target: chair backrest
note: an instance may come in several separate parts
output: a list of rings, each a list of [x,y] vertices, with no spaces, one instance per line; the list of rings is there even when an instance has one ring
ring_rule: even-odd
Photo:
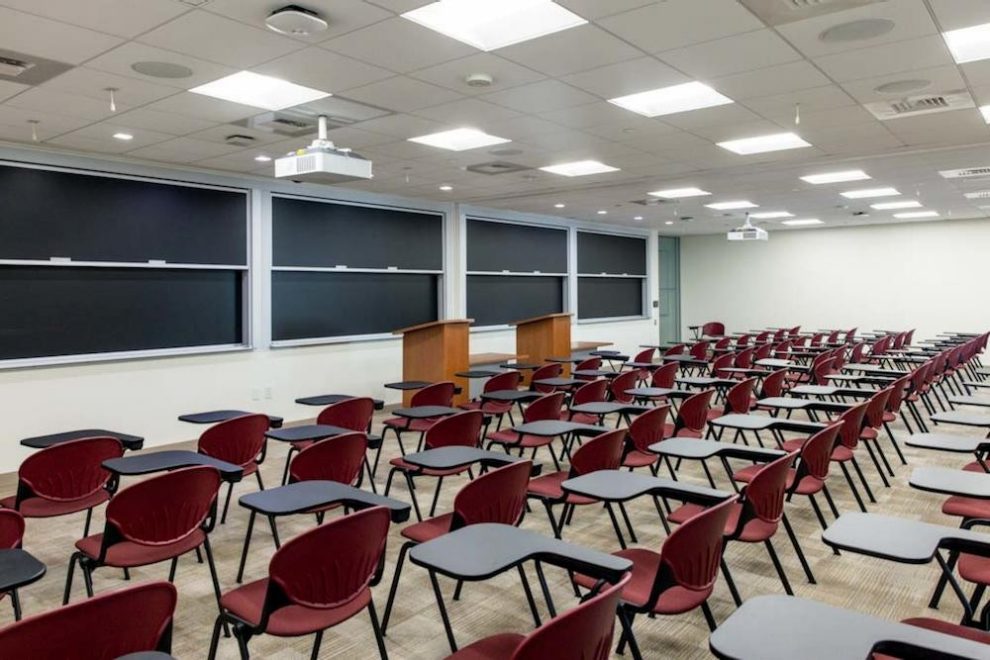
[[[652,607],[664,591],[672,587],[680,587],[693,591],[706,591],[712,588],[718,576],[724,543],[724,533],[728,517],[737,500],[737,495],[732,497],[695,515],[673,530],[663,543],[659,567],[646,607]]]
[[[331,405],[322,410],[317,417],[317,424],[322,424],[341,427],[355,431],[368,431],[374,414],[374,400],[368,397],[357,397],[355,398],[347,399]]]
[[[603,379],[598,379],[589,382],[575,390],[571,399],[570,405],[577,405],[587,403],[605,401],[607,388],[609,384],[607,380]]]
[[[269,565],[269,585],[262,613],[261,629],[265,627],[269,615],[281,606],[299,605],[316,609],[330,609],[344,605],[360,595],[366,589],[380,580],[390,518],[388,508],[374,507],[331,520],[295,537],[274,553]]]
[[[744,349],[750,345],[751,334],[742,334],[737,337],[736,342],[736,346],[740,349]]]
[[[688,429],[697,432],[702,432],[707,424],[707,416],[711,406],[711,402],[715,394],[715,389],[709,389],[693,395],[684,400],[678,412],[675,422],[675,431],[682,429]]]
[[[785,340],[787,332],[785,328],[779,328],[773,332],[773,343],[779,343]]]
[[[208,516],[215,513],[215,504],[221,481],[219,470],[208,466],[195,466],[163,473],[134,484],[120,491],[108,504],[106,510],[106,525],[109,532],[104,534],[104,546],[113,541],[114,534],[109,530],[114,528],[122,540],[153,546],[169,544],[186,538],[197,529],[203,526]]]
[[[731,377],[729,373],[723,370],[733,366],[736,358],[735,354],[731,353],[726,353],[719,356],[713,360],[710,366],[712,378],[726,378]]]
[[[831,461],[831,455],[836,443],[838,435],[843,425],[842,421],[836,421],[809,437],[803,444],[800,451],[800,460],[793,486],[797,487],[804,476],[810,476],[824,482],[828,475]]]
[[[549,363],[536,369],[533,373],[531,377],[532,388],[537,391],[547,393],[552,392],[556,389],[552,386],[536,384],[535,381],[546,379],[559,377],[563,369],[561,364],[557,363]]]
[[[634,400],[634,396],[625,392],[628,390],[636,388],[639,374],[634,371],[622,372],[619,376],[612,379],[608,386],[612,400],[623,403],[630,403]]]
[[[868,426],[874,429],[879,429],[883,423],[883,416],[886,411],[889,400],[893,390],[893,386],[889,386],[880,390],[869,399],[867,408],[865,413],[864,426]]]
[[[891,393],[887,403],[887,411],[896,415],[899,413],[912,377],[913,375],[909,374],[897,379],[890,385]]]
[[[817,360],[812,369],[812,383],[818,385],[827,385],[828,383],[826,376],[832,373],[832,368],[833,360],[830,356],[823,359]]]
[[[744,368],[748,369],[752,367],[754,359],[755,349],[751,348],[747,348],[738,353],[735,358],[735,367]]]
[[[481,429],[484,421],[484,413],[479,410],[469,410],[441,418],[432,424],[425,433],[424,444],[427,449],[449,446],[457,446],[478,447],[480,440]]]
[[[361,474],[368,445],[366,433],[355,432],[324,439],[309,446],[294,457],[290,466],[290,482],[321,480],[333,481],[349,485],[356,484]]]
[[[600,434],[587,441],[574,452],[571,458],[570,477],[572,478],[600,470],[617,469],[621,463],[626,429],[617,429]]]
[[[848,361],[853,364],[863,363],[867,345],[865,342],[861,342],[854,345],[853,346],[850,352]]]
[[[30,617],[0,629],[0,658],[30,658],[34,660],[105,660],[143,651],[170,652],[172,622],[177,600],[177,589],[169,582],[155,581],[107,592]]]
[[[665,351],[662,355],[668,356],[675,355],[679,355],[683,354],[687,352],[687,344],[680,343],[672,346]]]
[[[757,346],[753,355],[754,361],[771,358],[773,351],[773,345],[769,343],[762,343]]]
[[[631,576],[628,572],[615,584],[604,587],[599,593],[546,623],[529,634],[511,655],[511,660],[545,660],[549,658],[563,658],[579,660],[606,660],[610,659],[616,612],[622,591]]]
[[[585,370],[600,370],[602,362],[602,357],[591,357],[583,360],[574,367],[574,371]]]
[[[250,414],[218,423],[205,430],[201,435],[198,442],[198,452],[239,466],[244,466],[255,461],[265,446],[266,438],[265,434],[269,428],[270,421],[266,415]]]
[[[838,373],[846,363],[846,352],[844,347],[838,347],[831,352],[832,362],[831,367],[832,373]]]
[[[462,487],[455,497],[453,505],[454,513],[451,530],[473,524],[486,523],[498,523],[510,525],[519,525],[525,513],[527,490],[533,463],[529,461],[519,461],[482,474]]]
[[[756,519],[768,524],[777,525],[783,517],[788,473],[791,465],[800,452],[794,451],[762,466],[753,476],[742,492],[743,512],[740,516],[739,523],[734,535],[742,533],[743,529],[748,522]]]
[[[650,445],[660,442],[664,439],[664,427],[671,409],[671,405],[659,405],[635,417],[629,425],[627,430],[630,443],[637,451],[648,452]]]
[[[855,343],[856,334],[858,330],[857,326],[846,331],[845,339],[845,343],[851,345]]]
[[[732,337],[723,337],[715,342],[712,348],[713,352],[722,352],[729,349],[732,345],[733,341]]]
[[[831,345],[839,343],[839,338],[841,331],[839,330],[832,330],[828,335],[826,342]]]
[[[862,430],[863,422],[869,402],[865,401],[854,406],[848,409],[839,416],[838,420],[842,422],[842,427],[840,431],[840,439],[842,444],[849,449],[855,449],[858,444],[859,438]]]
[[[757,333],[754,339],[754,343],[758,345],[762,345],[770,343],[772,336],[771,332],[765,330]]]
[[[95,437],[80,439],[50,446],[27,457],[22,463],[18,472],[19,484],[18,501],[23,490],[42,498],[57,501],[69,501],[86,497],[105,487],[111,476],[102,466],[103,461],[123,456],[123,447],[115,437]]]
[[[410,403],[411,407],[432,405],[452,407],[455,388],[455,384],[450,381],[444,381],[429,385],[415,392],[410,399]]]
[[[784,395],[784,388],[786,383],[787,369],[781,369],[770,373],[764,377],[760,392],[760,398],[780,397]]]
[[[798,325],[793,327],[788,330],[788,335],[793,338],[798,336],[800,332],[802,326]]]
[[[809,346],[816,348],[821,346],[825,337],[825,333],[821,332],[815,332],[811,337],[809,344]]]
[[[651,380],[651,386],[659,388],[673,388],[675,383],[676,376],[679,365],[675,362],[670,362],[661,366],[654,371]]]
[[[710,345],[708,341],[699,341],[690,347],[689,353],[692,357],[700,360],[706,358]]]
[[[522,373],[515,370],[511,370],[499,374],[488,379],[483,388],[483,392],[490,392],[504,390],[517,390],[522,380]]]
[[[748,378],[731,387],[726,394],[725,406],[724,411],[726,415],[731,414],[746,414],[751,410],[753,393],[756,383],[756,378]]]
[[[725,334],[725,325],[721,322],[706,322],[701,329],[701,334],[704,336],[720,336]]]
[[[523,422],[529,422],[548,420],[560,420],[562,407],[565,397],[565,392],[556,392],[554,393],[545,395],[533,401],[525,410],[523,414]]]
[[[21,547],[25,528],[25,522],[23,516],[15,510],[9,509],[0,509],[0,549],[13,549]]]
[[[802,349],[806,347],[809,338],[807,336],[797,335],[791,335],[790,340],[792,344],[795,348]]]
[[[652,363],[655,358],[657,349],[655,347],[651,347],[638,352],[631,361],[639,363]]]
[[[774,357],[780,359],[785,359],[789,358],[792,348],[792,343],[788,339],[775,344],[773,348]]]

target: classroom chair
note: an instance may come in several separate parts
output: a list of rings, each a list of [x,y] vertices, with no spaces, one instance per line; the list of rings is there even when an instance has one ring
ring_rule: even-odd
[[[251,414],[215,424],[202,433],[199,439],[197,452],[241,467],[245,477],[253,474],[257,480],[260,490],[264,490],[264,485],[259,468],[265,457],[267,443],[265,434],[269,428],[270,421],[266,415]],[[234,482],[229,482],[220,522],[224,525],[230,502]]]

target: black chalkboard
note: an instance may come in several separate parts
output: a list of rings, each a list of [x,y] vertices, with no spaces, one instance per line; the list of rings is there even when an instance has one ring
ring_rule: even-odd
[[[468,318],[473,318],[476,326],[500,325],[532,317],[563,311],[564,278],[549,276],[509,276],[467,275],[467,308]]]
[[[159,260],[175,263],[244,266],[247,262],[247,196],[244,192],[221,190],[164,182],[154,182],[0,164],[0,259],[48,260],[52,257],[64,257],[79,261],[142,262]]]
[[[408,326],[438,320],[439,304],[438,277],[430,274],[372,273],[276,271],[272,273],[272,331],[274,340],[288,340],[386,333]]]
[[[586,232],[578,232],[577,243],[578,274],[615,274],[646,275],[646,239],[642,238]]]
[[[587,319],[638,316],[643,316],[643,289],[645,278],[622,278],[578,277],[578,319]]]
[[[0,266],[0,359],[28,358],[215,345],[239,344],[243,342],[242,315],[242,271],[129,268],[92,268],[37,266]]]
[[[275,196],[272,200],[273,228],[273,266],[332,267],[341,265],[356,268],[443,270],[443,218],[441,214],[345,204]]]
[[[467,271],[498,272],[504,271],[520,272],[567,273],[567,230],[479,220],[468,218],[467,223]]]

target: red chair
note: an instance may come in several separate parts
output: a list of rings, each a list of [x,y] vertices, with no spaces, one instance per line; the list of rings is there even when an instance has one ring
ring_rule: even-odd
[[[401,572],[407,552],[417,544],[426,542],[466,526],[483,523],[496,523],[516,526],[520,524],[525,514],[527,489],[532,469],[531,461],[520,461],[479,475],[476,479],[464,485],[454,498],[453,511],[404,527],[400,533],[406,539],[400,550],[382,623],[383,632],[387,631]],[[459,597],[460,586],[454,598]]]
[[[445,381],[430,385],[414,393],[410,400],[410,407],[425,406],[437,406],[452,407],[455,390],[454,382]],[[418,446],[422,446],[424,435],[429,428],[436,422],[438,418],[412,419],[408,418],[396,417],[383,420],[383,441],[387,430],[391,429],[395,434],[402,455],[406,454],[401,438],[402,433],[408,431],[419,432]]]
[[[515,425],[512,415],[513,402],[481,400],[483,401],[472,401],[458,406],[466,410],[479,410],[488,415],[493,415],[497,417],[497,423],[496,430],[500,429],[505,415],[509,416],[510,424]],[[513,370],[503,372],[488,379],[483,387],[484,393],[506,390],[517,390],[521,384],[522,378],[521,372]]]
[[[652,408],[633,419],[627,428],[626,446],[621,465],[632,470],[636,468],[647,467],[656,475],[659,456],[648,449],[650,446],[664,440],[664,428],[671,408],[668,404]]]
[[[700,608],[711,631],[715,630],[716,622],[707,603],[717,579],[724,545],[724,529],[737,497],[732,497],[698,514],[673,531],[665,540],[659,552],[644,548],[631,548],[618,551],[614,555],[633,561],[632,577],[623,590],[619,607],[620,613],[625,615],[629,625],[621,638],[617,652],[622,653],[627,642],[635,659],[641,657],[632,627],[634,617],[638,614],[677,615]],[[594,588],[596,581],[584,575],[577,575],[573,581],[584,588]]]
[[[575,390],[568,404],[569,408],[582,404],[605,401],[609,383],[605,378],[591,381]],[[600,421],[599,416],[587,413],[577,412],[570,412],[568,409],[568,421],[585,424],[598,424]]]
[[[70,558],[62,604],[68,603],[72,588],[74,568],[77,562],[83,575],[87,596],[93,597],[92,573],[99,567],[106,566],[126,569],[149,565],[171,560],[169,581],[173,581],[179,556],[202,547],[205,552],[218,605],[220,600],[220,589],[209,536],[216,518],[217,498],[221,480],[219,471],[205,465],[176,470],[152,477],[121,490],[108,504],[104,532],[83,538],[75,543],[77,549]]]
[[[484,416],[479,410],[461,412],[438,420],[425,432],[424,445],[427,450],[449,446],[479,447]],[[398,472],[402,474],[406,482],[418,521],[422,519],[415,492],[414,478],[424,476],[438,478],[429,515],[434,513],[444,477],[465,473],[472,474],[469,466],[441,470],[418,467],[406,462],[401,456],[390,460],[392,467],[388,477],[384,494],[388,496],[394,475]]]
[[[907,464],[906,460],[889,424],[896,421],[900,417],[908,430],[909,435],[914,433],[902,409],[912,375],[909,374],[898,379],[891,384],[891,393],[887,403],[887,407],[883,415],[883,425],[892,444],[902,464]]]
[[[721,322],[706,322],[701,328],[701,336],[720,336],[725,335],[725,325]]]
[[[81,602],[51,610],[0,629],[0,657],[12,659],[27,658],[34,660],[106,660],[143,652],[156,652],[167,654],[171,652],[173,618],[177,600],[177,590],[167,582],[157,581],[111,591]]]
[[[784,396],[786,389],[788,371],[785,369],[780,369],[769,374],[764,378],[760,388],[759,399],[772,398]]]
[[[702,438],[706,429],[708,418],[708,413],[711,408],[711,403],[715,393],[715,389],[709,389],[693,395],[684,400],[678,411],[673,424],[665,424],[664,436],[667,438],[672,437],[685,437]]]
[[[710,367],[711,377],[724,380],[734,379],[735,372],[726,370],[732,368],[735,363],[736,354],[730,353],[726,353],[716,358],[711,362]]]
[[[269,565],[269,576],[225,593],[221,600],[221,612],[214,627],[208,658],[215,658],[222,624],[231,623],[243,659],[248,657],[248,643],[251,637],[264,634],[282,637],[297,637],[316,633],[311,658],[318,657],[324,631],[354,617],[363,610],[368,610],[381,659],[387,655],[370,588],[380,581],[384,566],[384,554],[390,521],[389,511],[383,507],[374,507],[342,517],[303,533],[283,545],[273,556]]]
[[[670,362],[659,367],[653,372],[650,383],[650,387],[672,389],[674,388],[678,365],[676,362]]]
[[[362,432],[353,432],[325,439],[306,448],[295,457],[290,466],[289,483],[316,480],[331,481],[359,487],[368,444],[366,434]]]
[[[860,435],[860,439],[865,447],[885,487],[891,487],[884,469],[890,476],[894,476],[893,470],[879,442],[879,430],[883,425],[883,419],[893,387],[888,387],[878,391],[869,399]]]
[[[495,444],[501,445],[508,452],[510,448],[518,448],[520,457],[526,449],[533,449],[531,458],[535,459],[537,450],[542,447],[547,447],[558,470],[560,469],[558,458],[552,447],[553,437],[529,435],[522,435],[510,429],[505,429],[488,434],[488,450]],[[556,392],[542,397],[533,401],[525,410],[523,414],[523,423],[546,420],[559,420],[565,396],[565,392]]]
[[[710,347],[710,342],[702,340],[697,342],[690,347],[688,354],[693,358],[697,360],[707,360],[709,347]]]
[[[17,510],[24,518],[44,518],[61,516],[83,511],[87,511],[83,535],[88,535],[93,508],[111,499],[111,489],[107,486],[112,475],[101,466],[105,460],[122,457],[124,451],[120,441],[111,437],[95,437],[81,439],[54,445],[36,452],[23,461],[18,470],[18,483],[16,495],[0,500],[0,507]]]
[[[665,356],[681,355],[687,353],[687,345],[678,343],[672,346],[665,350],[663,354]]]
[[[372,420],[374,413],[374,399],[367,397],[353,397],[325,407],[318,415],[315,423],[322,425],[335,426],[359,432],[370,433]],[[291,443],[286,459],[286,464],[283,472],[282,483],[286,483],[289,466],[293,453],[304,449],[319,441],[313,440],[304,440]],[[382,444],[381,439],[376,437],[373,444],[369,438],[369,446],[377,445],[377,449],[373,467],[369,467],[369,476],[373,485],[373,479],[372,475],[376,472]]]
[[[566,493],[562,490],[561,485],[566,480],[596,471],[620,468],[626,433],[626,429],[617,429],[596,436],[577,449],[572,455],[570,469],[566,471],[561,470],[550,474],[544,475],[530,481],[528,491],[528,497],[538,500],[544,505],[555,537],[561,538],[562,528],[570,519],[576,506],[596,503],[599,500]],[[554,516],[552,506],[558,504],[564,505],[559,521]],[[620,503],[620,509],[624,509]]]
[[[733,341],[732,337],[722,337],[713,344],[711,348],[713,354],[719,354],[732,350]]]
[[[0,509],[0,550],[15,549],[22,547],[25,524],[24,518],[20,513],[9,509]],[[17,589],[11,589],[10,593],[16,622],[21,618],[21,606]],[[0,592],[0,599],[6,596],[7,592]]]
[[[608,389],[611,400],[621,403],[633,403],[635,396],[627,393],[627,390],[635,389],[638,383],[638,374],[635,372],[625,372],[612,379],[608,385]]]
[[[610,659],[615,617],[621,594],[631,577],[629,573],[615,584],[604,587],[600,592],[568,611],[550,620],[526,636],[510,633],[499,634],[479,640],[447,657],[447,660],[544,660],[551,658],[590,660],[606,660]]]
[[[990,645],[990,633],[967,625],[957,624],[927,617],[916,617],[902,620],[901,623],[918,627],[984,644]],[[870,660],[900,660],[897,657],[879,653],[872,653]]]
[[[716,419],[722,416],[732,414],[748,414],[752,408],[753,404],[753,392],[756,385],[756,378],[750,378],[740,382],[729,389],[725,397],[725,405],[723,410],[718,410],[710,408],[707,414],[709,420]]]
[[[637,381],[645,381],[648,377],[654,373],[660,368],[660,364],[655,364],[656,348],[648,348],[639,352],[633,357],[632,362],[639,364],[654,364],[656,366],[646,367],[638,367],[634,369],[639,375]]]
[[[266,435],[270,422],[266,415],[251,414],[215,424],[202,433],[198,442],[198,452],[216,459],[240,466],[244,476],[255,475],[260,489],[265,490],[259,468],[264,459],[266,450]],[[229,482],[220,522],[225,522],[232,493],[233,482]]]
[[[596,371],[601,369],[602,359],[599,357],[592,357],[584,360],[577,364],[573,369],[574,372],[587,370],[592,371]],[[597,376],[586,376],[576,375],[575,378],[579,380],[587,380],[589,381],[597,379]]]
[[[772,543],[773,537],[782,523],[810,583],[815,584],[814,577],[784,511],[784,504],[790,467],[798,453],[793,452],[760,467],[742,490],[738,500],[731,506],[724,531],[727,541],[733,540],[745,543],[763,543],[787,594],[794,595],[791,586]],[[704,508],[696,504],[685,504],[672,512],[668,517],[669,522],[682,524],[700,513]],[[722,566],[732,596],[737,606],[743,604],[726,565]]]
[[[560,377],[563,371],[562,365],[558,363],[550,363],[540,367],[533,371],[530,380],[530,388],[534,391],[544,393],[554,393],[559,388],[549,385],[543,385],[536,383],[536,381]]]

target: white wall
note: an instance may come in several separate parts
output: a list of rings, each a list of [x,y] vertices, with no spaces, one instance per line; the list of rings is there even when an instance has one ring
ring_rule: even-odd
[[[256,190],[253,212],[252,332],[253,350],[175,357],[0,370],[0,417],[4,422],[4,441],[0,443],[0,473],[14,471],[29,451],[17,445],[18,438],[80,428],[104,428],[145,436],[147,448],[195,438],[202,429],[176,420],[179,414],[219,408],[239,408],[280,415],[290,422],[313,417],[318,410],[293,403],[300,396],[339,392],[371,395],[397,404],[401,393],[383,388],[381,384],[401,379],[401,341],[394,339],[285,348],[269,348],[267,268],[270,252],[264,248],[270,216],[267,192],[299,192],[294,186],[257,178],[226,176],[150,167],[127,162],[0,148],[0,158],[37,161],[55,165],[113,170],[140,175],[181,178],[222,185],[250,186]],[[464,250],[460,216],[453,205],[392,199],[333,189],[306,187],[304,192],[373,203],[397,203],[447,211],[444,317],[463,317]],[[653,319],[574,325],[573,340],[590,339],[611,341],[624,350],[632,350],[639,344],[656,340],[655,309]],[[471,352],[514,352],[515,344],[513,331],[472,332]],[[656,232],[649,239],[649,291],[656,291]],[[499,213],[489,212],[487,217],[499,217]]]
[[[925,337],[944,330],[981,331],[990,329],[990,297],[987,293],[990,220],[969,220],[771,232],[768,242],[728,242],[723,235],[693,236],[681,238],[682,323],[686,326],[713,320],[724,321],[730,331],[800,324],[806,329],[858,327],[862,330],[917,328],[916,338]]]

